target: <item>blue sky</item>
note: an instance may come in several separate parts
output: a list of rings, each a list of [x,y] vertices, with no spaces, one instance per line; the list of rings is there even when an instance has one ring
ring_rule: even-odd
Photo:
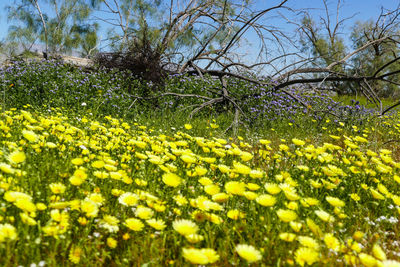
[[[398,1],[394,0],[342,0],[343,6],[341,13],[342,17],[348,17],[356,14],[352,20],[353,22],[359,20],[366,20],[370,18],[376,19],[379,14],[381,5],[392,10],[398,5]],[[303,8],[314,8],[313,13],[317,18],[323,11],[322,0],[289,0],[288,6],[298,9]],[[7,21],[7,15],[5,9],[6,5],[13,5],[14,0],[0,0],[0,40],[6,37],[9,25]],[[271,5],[271,3],[275,3],[279,0],[257,0],[255,1],[257,8],[263,9]],[[336,4],[336,0],[328,0],[333,12]],[[103,33],[99,33],[104,36],[105,27],[103,27]]]

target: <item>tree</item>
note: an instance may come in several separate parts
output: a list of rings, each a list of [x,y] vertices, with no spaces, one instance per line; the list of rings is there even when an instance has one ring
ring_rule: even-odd
[[[400,49],[398,41],[395,39],[389,38],[375,43],[355,56],[352,61],[354,66],[358,67],[359,74],[364,75],[378,69],[393,60],[396,60],[381,72],[383,73],[388,73],[400,69],[400,62],[398,58],[400,55]],[[371,41],[375,41],[385,36],[400,36],[400,22],[398,19],[400,15],[400,11],[389,12],[382,9],[380,16],[375,22],[371,20],[363,22],[359,21],[353,26],[351,37],[353,43],[353,47],[356,49],[360,47],[367,42]],[[384,81],[373,81],[368,84],[361,84],[360,86],[373,88],[378,96],[389,97],[395,93],[399,96],[400,92],[396,92],[400,83],[400,78],[398,75],[391,77],[390,82]]]
[[[99,29],[99,25],[98,23],[94,23],[90,26],[89,24],[77,26],[79,28],[75,30],[74,31],[78,32],[81,39],[81,55],[84,57],[90,57],[98,53],[98,48],[99,38],[97,33]]]
[[[325,16],[319,16],[320,23],[316,23],[310,14],[306,11],[300,24],[300,40],[302,51],[311,53],[309,57],[316,59],[311,63],[310,67],[315,68],[328,66],[344,57],[348,51],[344,43],[344,39],[340,36],[344,23],[349,18],[340,19],[340,13],[339,15],[341,0],[337,1],[336,10],[336,14],[331,15],[330,9],[326,0],[323,0],[324,10]],[[333,88],[340,94],[349,93],[349,83],[333,82]],[[345,66],[342,64],[337,64],[331,70],[340,73],[345,73]],[[332,15],[336,18],[332,22]]]
[[[92,10],[90,2],[83,0],[51,0],[39,2],[38,0],[16,0],[15,5],[7,7],[9,20],[14,21],[18,24],[9,28],[9,39],[22,38],[32,41],[38,39],[44,43],[45,47],[45,55],[49,52],[54,53],[66,53],[83,46],[88,51],[97,45],[97,39],[93,38],[98,28],[97,26],[89,24],[85,25],[86,21],[89,17]],[[43,3],[47,4],[50,10],[54,12],[53,16],[44,12],[41,7]],[[88,43],[84,43],[89,38],[93,47],[88,48]]]

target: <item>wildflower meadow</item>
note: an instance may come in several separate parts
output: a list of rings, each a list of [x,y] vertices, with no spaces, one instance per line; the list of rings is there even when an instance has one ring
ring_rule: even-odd
[[[290,103],[291,99],[270,94],[266,88],[253,88],[257,97],[245,99],[248,114],[237,136],[223,131],[230,122],[230,112],[205,111],[191,120],[187,117],[188,100],[165,99],[158,104],[159,110],[151,110],[146,104],[134,103],[123,90],[126,82],[120,74],[107,72],[87,75],[83,72],[55,62],[22,63],[1,69],[2,111],[0,118],[0,266],[189,266],[193,265],[234,266],[400,266],[400,151],[398,147],[400,136],[400,120],[396,111],[376,119],[373,109],[349,103],[345,104],[326,95],[298,94],[310,105],[328,105],[341,111],[341,118],[320,114],[308,115],[309,111]],[[184,88],[202,87],[205,96],[215,81],[205,78],[201,81],[188,77],[172,77],[167,85],[178,92]],[[138,82],[130,90],[142,90],[147,84]],[[232,88],[246,86],[232,81]]]

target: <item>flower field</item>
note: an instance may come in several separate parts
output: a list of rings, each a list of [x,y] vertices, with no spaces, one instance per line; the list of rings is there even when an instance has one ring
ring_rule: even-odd
[[[169,135],[136,122],[130,122],[108,116],[98,119],[87,116],[71,116],[64,110],[56,107],[42,112],[25,105],[25,109],[9,109],[0,116],[0,140],[2,144],[0,155],[0,265],[5,266],[60,266],[77,264],[83,266],[185,266],[190,264],[224,266],[236,265],[327,266],[400,266],[400,164],[398,154],[377,144],[378,129],[371,127],[361,130],[354,126],[350,132],[342,130],[348,125],[341,123],[321,142],[306,138],[246,140],[242,138],[213,138],[217,125],[210,122],[203,137],[194,135],[195,125],[186,124]],[[384,134],[395,139],[400,133],[400,121]]]

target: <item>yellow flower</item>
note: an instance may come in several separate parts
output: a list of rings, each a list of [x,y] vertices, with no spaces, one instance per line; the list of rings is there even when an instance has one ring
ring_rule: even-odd
[[[41,211],[46,209],[47,208],[45,204],[43,203],[37,203],[36,205],[37,209]]]
[[[77,264],[81,261],[80,260],[82,253],[82,249],[79,247],[72,247],[70,250],[69,255],[69,259],[72,263]]]
[[[54,203],[50,203],[49,206],[50,208],[57,209],[63,209],[67,208],[70,204],[69,202],[52,202]]]
[[[180,195],[177,195],[173,197],[173,198],[178,206],[183,206],[187,204],[188,202],[186,198],[184,196]]]
[[[8,160],[12,163],[16,164],[21,163],[25,161],[26,157],[25,153],[22,151],[16,151],[12,152],[8,157]]]
[[[217,128],[219,128],[219,125],[212,123],[210,123],[210,127],[214,129]]]
[[[262,259],[262,256],[259,250],[258,250],[254,247],[250,245],[244,244],[238,244],[237,246],[236,244],[235,250],[239,255],[241,258],[245,259],[248,263],[252,263],[258,261]]]
[[[99,226],[106,229],[110,232],[118,232],[119,230],[118,224],[119,222],[119,218],[118,220],[115,216],[109,215],[105,215],[101,221],[100,219]]]
[[[246,184],[242,182],[234,181],[229,181],[231,182],[227,182],[224,187],[225,187],[226,192],[231,194],[234,195],[243,195],[243,192],[244,194],[246,188]]]
[[[192,125],[190,124],[184,124],[185,129],[189,130],[192,129]]]
[[[120,179],[124,176],[119,172],[115,172],[111,171],[110,174],[110,178],[117,180],[122,180]]]
[[[259,195],[256,199],[256,202],[261,205],[271,207],[269,206],[274,206],[276,202],[276,198],[274,196],[267,194],[261,194],[263,195]]]
[[[175,220],[172,225],[175,231],[184,236],[192,234],[195,234],[198,230],[198,226],[193,222],[189,220],[182,219],[180,220]]]
[[[364,237],[364,233],[360,231],[356,231],[355,233],[354,231],[353,238],[358,241],[359,241]]]
[[[291,201],[295,201],[300,199],[300,196],[293,190],[284,191],[286,190],[283,191],[286,198]]]
[[[14,170],[9,164],[4,163],[0,163],[0,170],[5,173],[9,174],[13,174],[15,172],[15,168]]]
[[[289,149],[289,147],[288,146],[284,144],[280,144],[279,146],[279,150],[282,151],[288,151]]]
[[[201,185],[205,186],[214,184],[213,183],[213,182],[210,178],[206,177],[203,177],[199,179],[198,181]]]
[[[259,170],[251,170],[249,174],[251,178],[255,178],[254,179],[258,178],[262,178],[264,176],[264,172]]]
[[[252,191],[258,190],[260,187],[258,184],[252,183],[248,183],[247,186],[248,189]]]
[[[18,199],[25,199],[29,201],[33,200],[32,199],[32,197],[27,194],[21,192],[13,191],[7,191],[4,195],[4,199],[9,202],[14,202]]]
[[[299,232],[300,231],[302,227],[302,223],[293,221],[292,220],[289,224],[292,229],[296,232]]]
[[[385,198],[384,196],[374,189],[370,188],[371,193],[373,197],[374,198],[380,200],[384,200]]]
[[[391,197],[395,205],[400,206],[400,197],[396,195],[392,195]]]
[[[50,148],[54,148],[58,146],[52,142],[46,142],[46,147]]]
[[[284,222],[288,222],[293,221],[297,219],[297,215],[294,211],[290,210],[286,210],[280,209],[277,212],[277,214],[280,220]]]
[[[31,202],[31,200],[24,198],[20,198],[16,200],[14,204],[19,208],[24,211],[29,212],[35,212],[36,210],[36,206],[35,204]]]
[[[83,179],[75,176],[71,176],[69,180],[72,185],[77,186],[81,185],[84,181]]]
[[[53,194],[63,194],[65,192],[66,188],[66,186],[64,184],[60,183],[53,183],[49,185],[50,189],[51,190]]]
[[[195,210],[191,215],[191,216],[194,220],[198,222],[202,222],[206,220],[209,216],[208,214],[204,212],[199,210]]]
[[[339,240],[335,237],[334,237],[332,233],[326,233],[324,236],[324,241],[326,245],[329,249],[331,249],[335,251],[339,251],[340,245],[340,244]]]
[[[266,183],[264,186],[265,190],[266,189],[268,193],[273,195],[277,194],[281,191],[280,187],[276,184],[272,183]]]
[[[306,219],[306,223],[309,228],[313,233],[315,235],[319,237],[323,236],[321,235],[323,234],[321,229],[320,228],[312,219],[308,218]]]
[[[377,186],[378,191],[386,196],[390,196],[391,194],[387,188],[381,183],[380,182]]]
[[[78,221],[79,224],[83,226],[87,225],[88,221],[85,217],[79,217],[77,221]]]
[[[117,240],[113,239],[115,238],[110,237],[108,238],[107,239],[107,246],[111,248],[112,249],[116,248],[117,244]]]
[[[259,142],[263,145],[268,145],[272,142],[270,140],[262,139],[260,139]]]
[[[146,223],[152,227],[157,230],[163,230],[166,226],[164,221],[155,219],[148,219],[150,220],[146,220]]]
[[[229,195],[225,193],[218,193],[212,196],[212,198],[213,201],[220,203],[226,202],[229,199]]]
[[[297,210],[298,208],[298,203],[294,201],[292,201],[288,203],[287,202],[286,207],[292,210]]]
[[[135,215],[141,219],[142,219],[146,220],[151,218],[152,217],[154,213],[153,210],[147,207],[140,206],[136,208]]]
[[[211,264],[217,262],[219,258],[219,256],[214,249],[208,248],[204,248],[200,250],[207,258],[207,263]]]
[[[303,165],[298,165],[295,167],[302,171],[307,172],[311,169],[307,166]]]
[[[69,180],[72,185],[78,186],[82,184],[87,177],[86,171],[82,169],[78,169],[74,172],[73,176],[71,176]]]
[[[360,136],[357,136],[353,139],[356,141],[362,143],[368,143],[368,140]]]
[[[97,160],[97,161],[92,162],[91,166],[95,168],[98,168],[99,169],[104,167],[105,163],[105,162],[101,160]]]
[[[374,257],[369,255],[365,253],[360,253],[359,256],[359,258],[363,266],[368,267],[373,267],[377,266],[378,262]]]
[[[247,161],[251,160],[253,157],[254,156],[250,153],[248,152],[243,152],[240,154],[241,160],[242,160],[246,162]]]
[[[190,235],[186,235],[185,238],[189,241],[187,242],[193,243],[197,243],[205,239],[204,238],[202,235],[196,234],[188,234]]]
[[[300,146],[302,146],[306,143],[302,140],[298,140],[300,139],[293,138],[292,141],[295,145]]]
[[[353,194],[350,194],[350,197],[355,201],[359,201],[361,199],[359,195],[355,193],[351,193]]]
[[[28,140],[28,141],[33,143],[37,142],[39,138],[38,136],[35,132],[28,130],[23,130],[22,133],[23,137]]]
[[[129,218],[125,220],[125,225],[130,229],[134,231],[141,231],[143,229],[144,225],[139,219],[133,218]]]
[[[182,161],[184,161],[186,163],[193,164],[191,163],[196,163],[196,161],[197,161],[195,157],[194,157],[190,155],[184,154],[181,156]]]
[[[290,233],[280,233],[279,236],[280,239],[287,242],[291,242],[296,238],[296,234]]]
[[[109,173],[105,171],[95,171],[94,170],[93,175],[96,177],[100,179],[105,179],[109,177]]]
[[[334,222],[335,220],[333,216],[332,216],[328,213],[322,210],[316,210],[314,211],[317,216],[322,220],[325,222]]]
[[[251,169],[251,168],[239,162],[233,162],[233,167],[235,172],[238,173],[246,175],[250,173]]]
[[[243,196],[247,198],[249,200],[253,200],[257,198],[258,196],[257,194],[251,191],[245,191],[243,194]]]
[[[215,214],[208,214],[207,219],[211,222],[218,225],[219,223],[220,225],[223,221],[223,219],[219,216]]]
[[[212,195],[214,195],[220,192],[220,190],[219,186],[212,184],[204,186],[204,190],[207,194]]]
[[[202,249],[190,248],[183,248],[183,257],[187,260],[193,264],[199,264],[203,265],[208,264],[209,261],[207,255],[200,250]]]
[[[235,210],[229,210],[227,214],[227,217],[233,220],[238,220],[236,219],[242,218],[244,217],[244,213],[243,213],[237,209],[233,209]]]
[[[308,265],[312,265],[313,264],[319,260],[319,253],[314,250],[308,247],[301,247],[295,251],[295,260],[298,265],[303,266],[307,263]]]
[[[103,196],[99,193],[92,193],[88,196],[88,200],[89,199],[93,201],[98,205],[101,206],[104,202],[105,200]]]
[[[383,250],[378,244],[374,244],[372,250],[372,252],[375,258],[377,258],[379,260],[383,261],[387,259],[386,256],[385,252]]]
[[[124,205],[125,206],[135,206],[137,203],[139,199],[139,196],[136,194],[130,192],[126,192],[119,196],[118,200],[120,204]]]
[[[20,213],[20,215],[22,222],[28,225],[36,225],[37,223],[36,221],[27,214],[25,213]]]
[[[196,166],[195,169],[195,173],[199,176],[205,175],[207,172],[209,170],[201,166]]]
[[[162,177],[162,181],[167,185],[172,187],[176,187],[180,185],[181,181],[181,178],[177,175],[173,173],[164,173]]]
[[[17,234],[16,229],[13,225],[6,223],[4,224],[0,224],[0,243],[3,242],[8,239],[10,240],[14,240],[17,238]]]
[[[75,158],[71,160],[71,163],[78,166],[83,164],[84,162],[85,161],[81,158]]]
[[[343,207],[345,206],[345,202],[344,202],[338,198],[329,196],[328,196],[325,198],[329,204],[335,207]]]
[[[96,217],[98,213],[99,209],[98,210],[98,206],[94,201],[87,199],[86,199],[81,202],[81,208],[82,212],[86,213],[86,216],[89,217]]]

